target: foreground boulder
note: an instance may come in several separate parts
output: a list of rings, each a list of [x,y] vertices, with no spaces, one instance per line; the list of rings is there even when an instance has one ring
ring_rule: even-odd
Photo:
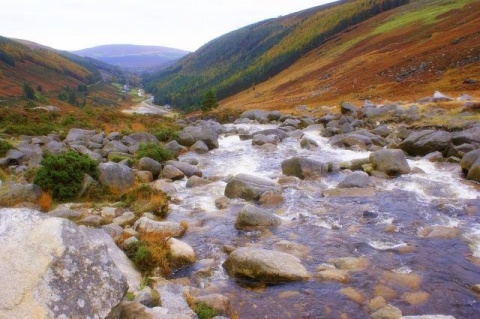
[[[244,278],[251,279],[263,282],[287,282],[305,280],[311,276],[297,257],[286,253],[262,249],[250,248],[245,247],[237,249],[231,253],[223,265],[230,276],[237,278]]]
[[[314,160],[306,158],[300,157],[295,157],[290,159],[284,160],[281,164],[282,171],[284,175],[290,176],[294,176],[303,179],[314,179],[326,174],[335,170],[333,163],[324,163]]]
[[[219,147],[218,139],[218,135],[216,131],[210,126],[204,125],[199,126],[191,126],[185,127],[182,131],[179,136],[179,144],[189,147],[193,145],[198,141],[202,141],[208,146],[209,150],[214,149]]]
[[[397,176],[403,174],[407,174],[411,171],[405,156],[402,150],[388,149],[381,149],[370,154],[370,161],[374,169],[374,170],[385,173],[390,176]]]
[[[478,150],[471,151],[464,155],[460,164],[463,172],[466,174],[468,179],[480,182],[480,149],[476,149]]]
[[[0,209],[0,240],[2,244],[0,248],[0,284],[2,288],[0,295],[0,318],[105,318],[114,306],[120,303],[128,287],[125,279],[110,257],[105,246],[90,240],[89,229],[79,227],[65,219],[48,217],[36,211],[25,209]]]
[[[281,186],[269,179],[250,175],[241,173],[237,175],[228,182],[225,191],[225,196],[229,198],[241,198],[247,200],[258,200],[262,194],[268,191],[273,191],[281,193],[282,189]]]
[[[409,135],[399,146],[402,150],[411,155],[416,156],[424,156],[430,153],[437,151],[441,152],[444,156],[448,156],[451,151],[453,147],[452,140],[452,134],[448,132],[444,131],[430,130],[424,130],[422,131],[414,132]]]
[[[272,213],[252,205],[245,205],[239,212],[236,219],[235,228],[247,230],[252,228],[263,227],[277,226],[281,224],[281,219]]]

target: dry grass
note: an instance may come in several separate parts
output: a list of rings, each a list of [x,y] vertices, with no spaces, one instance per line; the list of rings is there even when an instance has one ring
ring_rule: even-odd
[[[50,193],[46,192],[42,192],[42,193],[39,199],[38,200],[38,204],[42,212],[47,212],[51,209],[52,203],[52,196]]]
[[[167,242],[170,237],[165,236],[161,234],[155,233],[145,233],[140,235],[139,240],[143,241],[152,254],[152,258],[160,269],[161,273],[166,277],[171,271],[171,267],[170,262],[171,256],[169,248]]]

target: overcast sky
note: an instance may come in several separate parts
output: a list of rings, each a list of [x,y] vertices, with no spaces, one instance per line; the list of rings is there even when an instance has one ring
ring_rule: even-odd
[[[252,23],[266,19],[284,15],[333,1],[329,0],[251,0],[232,1],[225,0],[0,0],[0,35],[28,40],[62,50],[76,50],[104,44],[125,44],[156,45],[194,51],[207,42],[221,35]]]

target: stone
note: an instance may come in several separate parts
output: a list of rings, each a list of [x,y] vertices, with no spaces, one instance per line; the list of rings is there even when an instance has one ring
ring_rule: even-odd
[[[259,205],[263,207],[275,207],[280,205],[284,200],[284,198],[281,193],[274,191],[267,191],[261,195],[258,201]]]
[[[156,284],[153,288],[159,292],[161,301],[162,307],[168,309],[169,316],[166,316],[165,319],[194,319],[198,318],[197,316],[189,306],[186,301],[184,295],[184,289],[181,285],[177,284],[173,284],[168,282],[161,282]]]
[[[119,164],[111,162],[101,163],[98,168],[99,168],[99,182],[104,185],[112,189],[120,191],[125,191],[134,186],[134,171],[130,168],[124,165]]]
[[[450,132],[433,130],[424,130],[422,131],[412,132],[407,138],[400,143],[399,147],[404,151],[410,155],[415,156],[424,156],[430,153],[437,151],[441,152],[445,157],[449,156],[452,151],[453,147],[452,140],[453,136]]]
[[[364,300],[365,302],[365,297],[359,292],[355,289],[351,287],[346,287],[348,288],[341,289],[340,292],[342,294],[351,300],[359,304],[363,304]]]
[[[84,217],[77,222],[78,224],[83,225],[94,227],[97,227],[101,225],[105,221],[103,217],[96,215],[90,215]]]
[[[373,185],[371,180],[368,174],[364,172],[360,171],[355,171],[350,174],[343,179],[338,185],[339,188],[362,188],[369,187]]]
[[[433,238],[452,239],[457,237],[461,235],[461,230],[457,228],[445,226],[440,226],[436,225],[438,226],[429,226],[422,229],[418,231],[417,235],[428,238]]]
[[[49,142],[45,145],[45,150],[49,153],[54,154],[58,154],[64,151],[64,147],[65,147],[63,143],[54,140]]]
[[[137,143],[148,143],[159,144],[159,140],[153,134],[145,132],[136,132],[129,135],[129,138],[133,139]]]
[[[335,188],[331,189],[323,190],[322,195],[325,197],[343,198],[356,197],[364,198],[375,197],[376,193],[374,189],[372,188]]]
[[[136,180],[137,180],[142,184],[147,184],[153,181],[154,179],[153,175],[150,171],[146,171],[134,170]]]
[[[417,316],[403,316],[399,319],[457,319],[453,316],[449,315],[421,315]]]
[[[347,115],[355,115],[355,117],[357,113],[357,109],[356,106],[352,104],[347,102],[343,102],[340,107],[340,110],[342,114]]]
[[[190,148],[190,150],[195,152],[196,153],[200,154],[204,154],[208,152],[209,150],[208,146],[202,141],[196,141]]]
[[[128,153],[129,151],[128,147],[123,144],[122,142],[115,140],[108,143],[108,144],[103,147],[103,151],[107,154],[111,153],[109,152],[124,153]]]
[[[278,145],[280,142],[280,140],[278,136],[273,134],[269,135],[257,134],[255,136],[254,134],[252,141],[252,145],[260,146],[265,144],[269,144]]]
[[[270,282],[274,283],[306,280],[310,278],[310,274],[305,268],[297,257],[286,253],[262,249],[250,248],[245,247],[237,249],[230,254],[223,265],[229,275],[235,278],[246,278],[256,280],[262,282]]]
[[[185,230],[179,223],[170,221],[155,221],[147,217],[140,217],[135,223],[133,227],[134,230],[140,233],[153,233],[162,235],[166,237],[172,236],[173,237],[177,237],[183,235]]]
[[[408,293],[404,293],[406,294],[402,295],[402,299],[406,301],[410,304],[416,306],[425,303],[430,298],[430,294],[424,291],[417,291],[419,292]]]
[[[202,296],[194,297],[193,298],[193,302],[196,304],[203,303],[217,312],[217,314],[224,315],[228,315],[230,311],[230,302],[229,298],[217,293],[215,294],[211,294]]]
[[[386,173],[390,176],[397,176],[403,174],[407,174],[411,171],[405,156],[402,150],[383,149],[371,153],[369,158],[372,165],[375,170]]]
[[[227,184],[225,190],[225,196],[229,198],[240,198],[244,199],[248,201],[253,200],[258,200],[262,194],[268,191],[275,191],[281,193],[283,188],[278,184],[269,179],[241,173],[232,178]]]
[[[267,136],[270,135],[274,135],[278,137],[280,141],[282,141],[288,137],[288,134],[284,131],[280,129],[265,129],[267,130],[263,130],[252,133],[252,138],[253,138],[257,135],[263,135]]]
[[[168,195],[170,195],[176,193],[177,191],[175,187],[171,182],[167,182],[166,180],[158,180],[153,183],[152,188],[155,190],[160,191]]]
[[[144,157],[139,160],[138,165],[139,170],[143,170],[151,172],[153,176],[153,178],[157,178],[159,175],[162,169],[162,165],[157,161],[153,159],[146,157]]]
[[[56,217],[70,219],[78,219],[82,217],[83,215],[82,211],[73,210],[67,207],[63,206],[58,206],[57,208],[52,211],[51,211],[47,214],[52,217]]]
[[[228,207],[230,199],[224,196],[221,197],[216,199],[215,201],[215,205],[217,209],[224,209]]]
[[[194,175],[201,177],[202,177],[203,174],[199,168],[193,165],[186,163],[183,162],[170,160],[165,163],[167,165],[171,165],[175,167],[184,173],[187,178],[188,178]]]
[[[347,283],[350,281],[350,277],[347,271],[339,269],[323,269],[325,270],[321,270],[316,274],[316,278],[322,281],[334,281],[342,283]]]
[[[111,224],[103,225],[102,228],[115,242],[119,241],[124,232],[122,227],[120,225],[111,223],[113,224]]]
[[[371,318],[374,319],[399,319],[403,316],[401,310],[389,304],[384,307],[371,314]]]
[[[180,145],[176,140],[172,140],[164,145],[164,149],[170,152],[174,157],[178,157],[179,155],[187,152],[189,150],[184,146]]]
[[[122,215],[117,217],[113,219],[112,223],[116,224],[123,227],[130,225],[134,222],[136,218],[135,213],[129,211],[122,214]]]
[[[242,230],[248,230],[252,228],[277,226],[281,224],[281,219],[275,215],[267,211],[252,205],[245,205],[238,213],[235,224],[235,228]]]
[[[208,185],[209,184],[212,182],[208,180],[197,176],[196,175],[192,175],[187,181],[186,186],[187,188],[191,188]]]
[[[280,240],[282,241],[277,242],[273,245],[273,249],[277,251],[279,251],[293,255],[299,258],[304,258],[308,256],[310,252],[310,248],[301,244],[285,240]]]
[[[104,245],[90,239],[90,229],[79,227],[65,219],[46,216],[38,212],[26,209],[0,209],[0,239],[2,243],[0,247],[2,275],[0,281],[2,288],[0,295],[2,302],[0,308],[0,318],[105,318],[122,299],[127,289],[127,281],[113,261]],[[111,238],[102,231],[107,238]]]
[[[244,112],[240,115],[240,118],[244,119],[248,119],[256,121],[260,123],[267,123],[270,121],[269,117],[272,114],[268,112],[263,110],[249,110]]]
[[[133,301],[141,304],[149,308],[152,308],[160,305],[160,297],[159,293],[155,290],[147,286],[137,293]]]
[[[314,160],[308,158],[300,157],[293,157],[293,158],[282,161],[281,166],[283,174],[289,176],[294,176],[303,179],[312,179],[317,178],[326,174],[334,171],[333,164],[329,163],[324,163]]]
[[[0,185],[0,206],[11,206],[23,202],[37,202],[41,195],[42,189],[38,186],[34,184],[5,183]]]
[[[185,174],[180,170],[174,166],[172,165],[165,165],[161,173],[160,174],[161,177],[165,179],[169,179],[174,181],[183,179],[185,176]]]
[[[328,262],[334,265],[336,268],[344,270],[352,271],[356,272],[366,270],[369,266],[370,265],[369,260],[363,257],[344,257],[340,258],[334,258],[328,259]]]
[[[369,310],[372,312],[374,312],[386,306],[387,304],[384,298],[382,297],[377,296],[370,300],[367,305]]]
[[[455,99],[453,98],[448,96],[438,91],[435,91],[433,95],[433,101],[436,102],[452,101]]]
[[[462,159],[460,163],[462,170],[466,175],[467,179],[473,180],[479,182],[480,182],[480,149],[479,149],[472,151],[465,154]]]
[[[305,137],[301,140],[300,144],[301,148],[309,150],[313,150],[318,148],[319,146],[317,142],[311,139]]]
[[[169,238],[167,242],[168,247],[170,252],[170,256],[169,260],[173,268],[178,268],[185,265],[192,264],[196,261],[196,255],[194,250],[191,246],[184,242],[174,238]]]
[[[198,126],[188,126],[183,129],[180,133],[178,142],[182,145],[189,147],[195,144],[195,142],[200,141],[204,142],[208,146],[209,150],[214,149],[219,147],[218,140],[218,135],[216,131],[210,126],[204,125]]]
[[[64,141],[64,143],[69,143],[67,144],[78,142],[87,142],[96,134],[95,130],[86,130],[82,129],[72,128],[67,135],[67,136]]]

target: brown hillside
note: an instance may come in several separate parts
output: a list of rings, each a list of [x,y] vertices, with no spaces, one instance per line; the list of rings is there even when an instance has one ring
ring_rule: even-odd
[[[337,105],[341,100],[368,99],[375,101],[394,100],[410,100],[431,95],[436,89],[455,96],[464,93],[478,96],[480,91],[480,1],[412,0],[410,4],[379,15],[333,37],[321,46],[310,52],[292,66],[270,80],[222,101],[222,107],[239,107],[247,109],[255,108],[288,110],[300,105],[312,107],[324,105]],[[464,83],[465,79],[477,79],[479,83],[473,84]]]

